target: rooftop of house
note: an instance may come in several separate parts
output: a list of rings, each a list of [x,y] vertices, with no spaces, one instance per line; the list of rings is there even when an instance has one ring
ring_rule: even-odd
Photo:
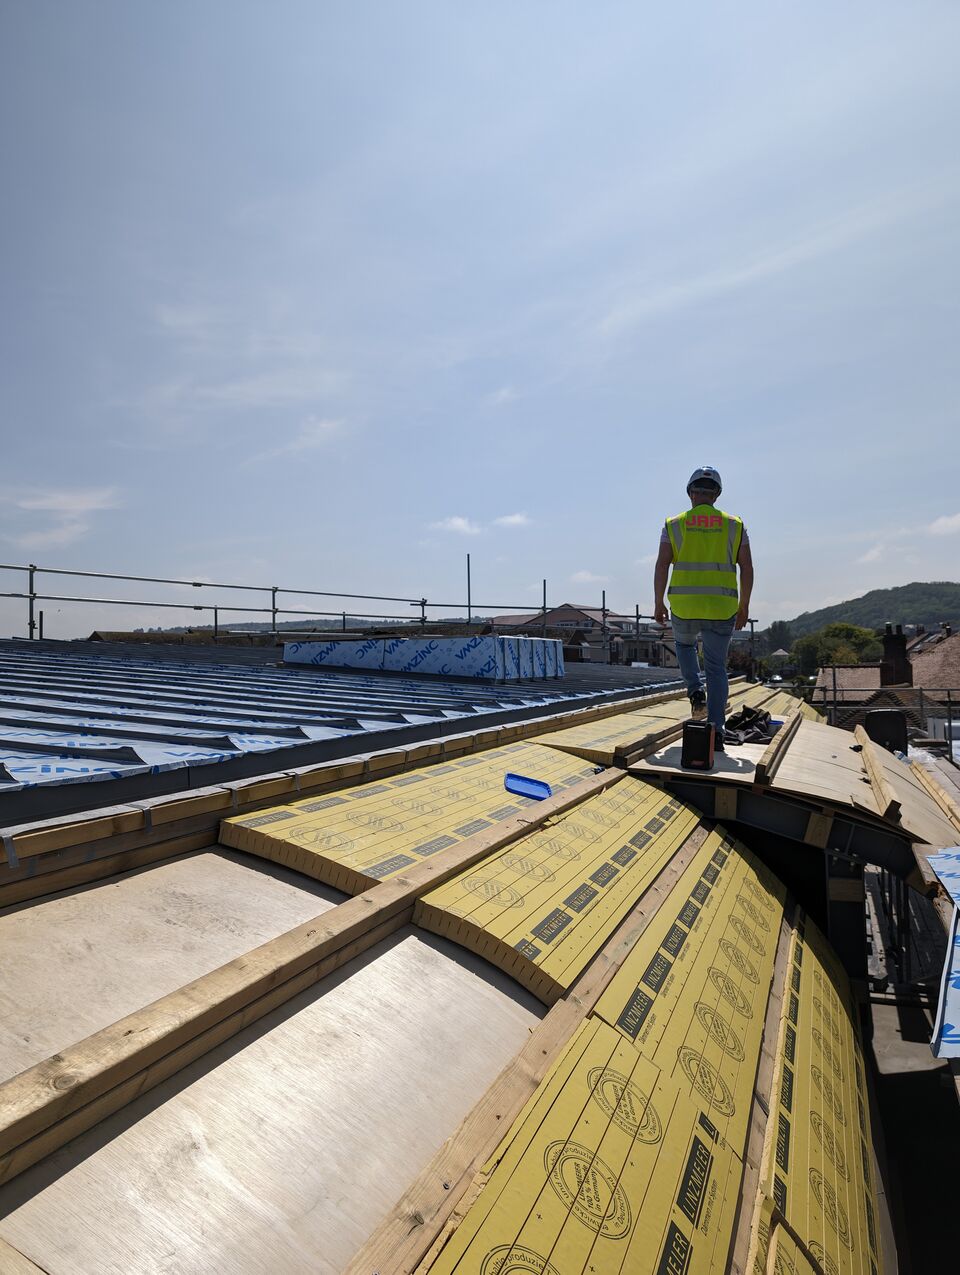
[[[940,641],[927,647],[913,655],[911,660],[914,672],[914,685],[934,689],[960,688],[960,633],[942,636]]]

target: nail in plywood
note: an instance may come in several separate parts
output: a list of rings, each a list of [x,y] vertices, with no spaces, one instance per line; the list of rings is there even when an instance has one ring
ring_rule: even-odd
[[[639,897],[698,824],[699,814],[658,790],[631,778],[595,797],[511,847],[497,853],[417,901],[414,921],[484,955],[549,1004],[566,991],[604,944]]]
[[[538,803],[504,790],[504,775],[510,771],[547,781],[557,793],[595,773],[588,764],[537,744],[519,743],[331,794],[223,821],[220,840],[229,845],[279,862],[353,895],[485,830],[492,828]]]
[[[864,765],[876,798],[878,808],[882,818],[890,820],[899,820],[901,804],[896,798],[883,770],[878,747],[870,738],[862,726],[856,725],[854,734],[861,747]]]

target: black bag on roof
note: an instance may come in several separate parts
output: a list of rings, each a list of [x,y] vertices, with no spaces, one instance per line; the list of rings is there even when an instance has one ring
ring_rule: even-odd
[[[770,711],[744,706],[726,720],[724,735],[726,741],[736,744],[751,743],[767,743],[774,737],[780,725],[773,725]]]

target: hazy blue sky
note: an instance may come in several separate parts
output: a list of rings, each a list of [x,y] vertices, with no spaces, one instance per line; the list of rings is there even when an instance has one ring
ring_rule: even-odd
[[[479,601],[536,604],[546,575],[552,598],[652,608],[651,565],[663,516],[681,509],[688,472],[706,462],[722,470],[725,504],[747,521],[759,577],[753,612],[764,622],[894,583],[960,577],[958,301],[960,294],[959,5],[933,2],[757,3],[326,3],[310,0],[0,0],[0,256],[2,260],[0,559],[8,562],[461,599],[467,550]],[[70,611],[46,603],[48,633],[72,636],[100,623],[156,623],[160,613]],[[24,631],[24,604],[0,600],[0,632]],[[77,581],[44,579],[49,592],[76,593]]]

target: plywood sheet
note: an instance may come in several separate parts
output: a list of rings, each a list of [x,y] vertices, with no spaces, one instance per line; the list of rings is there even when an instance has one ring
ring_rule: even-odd
[[[882,773],[900,804],[900,824],[910,835],[913,840],[923,842],[938,849],[954,846],[960,841],[960,833],[922,783],[908,763],[902,761],[884,748],[877,746],[872,753],[880,765]]]
[[[818,722],[803,720],[787,748],[768,788],[771,792],[848,810],[867,819],[881,819],[881,811],[854,734]],[[909,767],[884,749],[875,749],[884,775],[901,805],[900,816],[886,821],[912,840],[938,846],[954,844],[958,833]],[[756,763],[763,751],[760,745],[728,748],[726,753],[718,756],[710,772],[685,771],[680,766],[681,745],[677,743],[663,747],[629,768],[638,777],[668,776],[679,771],[686,778],[709,783],[754,783]]]
[[[774,691],[772,697],[762,702],[762,707],[771,713],[772,717],[782,719],[794,711],[799,710],[802,717],[806,720],[821,722],[825,720],[822,714],[811,705],[799,697],[783,690]]]
[[[5,972],[0,988],[0,1077],[4,1080],[249,950],[334,906],[344,896],[276,865],[264,863],[231,850],[219,849],[194,853],[89,886],[0,912],[0,940]]]
[[[847,977],[815,924],[800,913],[792,940],[787,989],[780,1029],[774,1091],[764,1150],[761,1178],[763,1192],[772,1199],[824,1268],[842,1275],[870,1275],[890,1269],[882,1249],[863,1054],[854,1002]],[[759,1226],[753,1248],[764,1257]]]
[[[730,745],[722,752],[715,753],[714,768],[708,772],[686,769],[681,766],[682,742],[678,740],[659,749],[629,766],[628,771],[640,778],[661,779],[665,776],[674,776],[678,772],[686,779],[702,780],[707,783],[754,783],[756,764],[764,754],[766,746],[762,744]]]
[[[611,765],[618,753],[631,751],[642,746],[644,742],[677,725],[689,714],[689,703],[684,699],[681,704],[662,703],[645,711],[633,711],[574,726],[542,736],[543,742],[554,748],[581,756],[598,764]]]
[[[690,716],[689,701],[685,694],[679,692],[675,699],[575,726],[542,736],[543,743],[603,765],[611,765],[616,758],[636,750],[663,732],[679,725]],[[729,712],[742,705],[761,701],[771,694],[765,687],[736,687],[730,695]]]
[[[739,1153],[744,1148],[785,896],[784,887],[742,845],[719,829],[708,838],[598,1002],[595,1013],[619,1031],[690,1095],[698,1095],[709,1117]]]
[[[546,1275],[632,1275],[675,1270],[698,1275],[724,1270],[742,1172],[742,1163],[717,1130],[700,1103],[606,1024],[594,1018],[583,1025],[514,1125],[486,1170],[491,1179],[431,1268],[431,1275],[504,1275],[530,1271]]]
[[[172,1272],[229,1272],[233,1275],[335,1275],[349,1259],[524,1042],[543,1012],[536,1002],[485,963],[441,939],[407,929],[276,1012],[0,1189],[0,1235],[52,1275],[168,1275]]]
[[[503,787],[507,771],[549,782],[555,793],[594,773],[593,765],[539,744],[517,743],[383,780],[225,820],[220,829],[222,842],[286,865],[353,895],[378,881],[387,879],[429,856],[514,815],[536,802],[509,794]]]
[[[482,953],[549,1004],[568,989],[695,827],[699,814],[648,784],[628,778],[424,896],[415,906],[414,921]]]

